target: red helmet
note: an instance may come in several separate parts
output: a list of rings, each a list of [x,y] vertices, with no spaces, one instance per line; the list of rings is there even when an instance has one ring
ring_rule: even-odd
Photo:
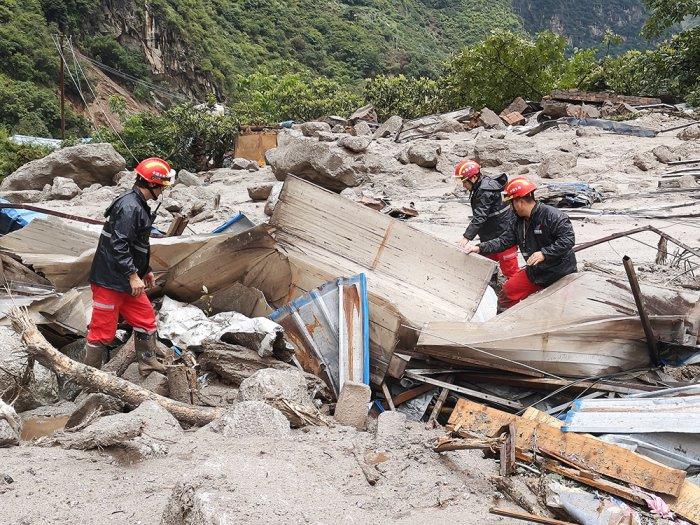
[[[476,162],[472,160],[466,159],[461,161],[455,166],[454,175],[455,178],[464,179],[474,182],[478,176],[480,172],[480,165]]]
[[[516,178],[509,180],[502,193],[502,198],[504,202],[510,201],[515,198],[524,197],[534,192],[537,188],[536,184],[523,177],[516,177]]]
[[[152,157],[142,161],[136,166],[135,171],[138,175],[149,183],[161,186],[170,186],[175,178],[175,172],[165,160],[156,157]]]

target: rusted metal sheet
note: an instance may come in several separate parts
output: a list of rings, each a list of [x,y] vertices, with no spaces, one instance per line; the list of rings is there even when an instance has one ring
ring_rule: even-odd
[[[369,309],[366,280],[364,273],[350,278],[341,278],[330,281],[293,301],[272,313],[269,317],[284,328],[287,338],[295,348],[297,361],[302,368],[321,377],[337,396],[345,380],[369,383]]]

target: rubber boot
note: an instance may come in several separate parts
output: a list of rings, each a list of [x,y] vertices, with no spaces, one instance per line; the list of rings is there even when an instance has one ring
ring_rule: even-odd
[[[156,357],[156,333],[149,334],[138,331],[134,331],[135,343],[135,347],[140,375],[144,377],[148,376],[152,371],[156,371],[165,374],[166,368]]]
[[[84,364],[85,364],[94,368],[99,369],[102,367],[104,358],[107,350],[107,346],[101,343],[94,343],[86,342],[85,347],[85,355]]]

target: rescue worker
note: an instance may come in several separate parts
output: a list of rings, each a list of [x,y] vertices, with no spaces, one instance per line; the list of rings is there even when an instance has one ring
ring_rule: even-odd
[[[481,243],[498,238],[508,229],[515,220],[515,215],[510,205],[502,200],[502,193],[508,178],[504,173],[496,179],[482,174],[478,163],[469,159],[460,161],[455,167],[454,177],[458,179],[466,190],[470,191],[471,204],[473,217],[471,221],[458,244],[460,249],[464,249],[478,236]],[[485,255],[491,259],[498,262],[502,273],[508,279],[518,272],[517,246],[513,245],[502,251]]]
[[[577,272],[577,263],[573,248],[575,244],[575,235],[571,222],[567,215],[558,209],[537,201],[534,196],[536,185],[524,177],[518,177],[511,180],[506,184],[503,195],[503,200],[511,204],[518,217],[503,234],[496,239],[465,247],[465,253],[480,253],[487,256],[517,245],[526,261],[526,267],[520,270],[504,284],[499,297],[499,307],[503,310],[517,303],[537,291],[549,286],[566,275]]]
[[[135,347],[140,375],[146,376],[152,371],[166,372],[164,365],[156,359],[156,322],[155,313],[148,297],[145,292],[154,286],[154,275],[150,268],[150,234],[155,215],[149,208],[148,200],[157,200],[165,188],[173,182],[175,173],[167,162],[158,158],[149,158],[139,163],[135,169],[137,177],[132,189],[115,199],[104,213],[107,220],[101,233],[93,260],[90,275],[93,302],[92,315],[87,336],[85,364],[99,369],[107,357],[109,346],[114,340],[120,316],[134,329]]]

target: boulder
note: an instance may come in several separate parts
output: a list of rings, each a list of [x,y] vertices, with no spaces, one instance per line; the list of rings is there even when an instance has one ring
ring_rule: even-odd
[[[357,123],[358,121],[362,121],[377,122],[378,120],[377,114],[376,110],[372,104],[369,104],[357,109],[347,120],[352,123]]]
[[[356,136],[368,136],[372,135],[372,131],[369,125],[366,121],[362,120],[354,124],[354,132]]]
[[[0,394],[5,401],[11,401],[17,394],[17,381],[24,376],[27,365],[27,357],[24,351],[24,346],[19,335],[11,328],[4,326],[0,326]],[[26,384],[22,385],[17,398],[14,403],[15,410],[22,412],[33,409],[39,406],[56,403],[59,397],[59,391],[57,377],[52,371],[35,362],[33,369]]]
[[[437,165],[438,159],[441,153],[441,146],[433,141],[416,140],[408,147],[407,155],[409,162],[425,168],[435,168]]]
[[[80,189],[74,181],[68,178],[62,177],[56,177],[53,181],[49,195],[49,199],[56,200],[69,200],[80,194]]]
[[[226,438],[239,438],[251,436],[284,437],[290,433],[290,424],[287,418],[277,409],[262,401],[245,401],[236,404],[233,408],[229,409],[219,418],[209,424],[205,428]]]
[[[700,124],[695,124],[685,128],[679,131],[677,135],[677,138],[688,141],[693,140],[700,140]]]
[[[522,114],[526,111],[529,107],[528,103],[521,97],[516,97],[510,105],[501,112],[500,115],[502,117],[515,112]]]
[[[401,128],[403,124],[403,118],[397,115],[394,115],[385,122],[378,127],[374,134],[374,139],[381,138],[394,138]]]
[[[592,127],[577,127],[575,133],[577,137],[595,137],[602,136],[603,132],[600,128]]]
[[[406,147],[399,151],[395,156],[396,160],[405,165],[410,163],[408,156],[408,147]]]
[[[344,126],[339,124],[337,124],[333,126],[331,131],[337,134],[344,133],[346,130]]]
[[[334,418],[342,425],[354,427],[359,430],[365,430],[367,422],[368,407],[371,397],[371,390],[369,386],[365,384],[350,381],[346,381],[342,386],[335,409]]]
[[[356,153],[360,153],[366,151],[372,141],[371,137],[364,137],[352,136],[348,135],[343,137],[338,141],[338,145],[347,149],[352,152]]]
[[[278,137],[278,147],[266,151],[266,161],[271,167],[275,176],[278,180],[283,181],[289,173],[320,185],[328,189],[339,192],[348,187],[354,187],[359,185],[364,181],[368,168],[362,161],[358,162],[354,154],[336,144],[318,141],[312,138],[298,136],[291,132],[282,132]]]
[[[168,380],[166,376],[158,372],[154,371],[144,378],[140,374],[138,368],[138,363],[135,362],[130,364],[126,371],[122,374],[122,378],[131,382],[145,389],[162,396],[168,396],[169,391],[168,386]]]
[[[599,110],[595,107],[590,105],[584,104],[580,105],[570,104],[567,107],[567,115],[573,117],[582,119],[589,118],[600,118],[601,115]]]
[[[610,101],[606,101],[600,109],[600,113],[602,117],[607,118],[615,116],[621,116],[630,115],[638,113],[638,110],[626,103],[614,103]]]
[[[126,166],[125,160],[114,148],[111,144],[103,143],[96,144],[85,144],[59,149],[40,159],[32,161],[22,166],[3,180],[0,189],[7,190],[40,190],[47,184],[51,184],[56,177],[64,177],[72,179],[81,189],[95,183],[99,183],[103,185],[111,185],[116,174],[124,170]]]
[[[480,125],[487,129],[502,129],[506,127],[502,120],[497,114],[487,107],[484,107],[480,112],[478,121]]]
[[[196,175],[196,174],[183,169],[178,172],[176,179],[176,184],[180,184],[188,187],[197,186],[203,186],[205,182]]]
[[[182,211],[183,205],[178,201],[170,197],[166,197],[162,200],[163,204],[163,208],[168,211],[172,213],[178,213]]]
[[[247,170],[252,172],[260,170],[259,169],[258,163],[254,161],[249,159],[236,157],[231,162],[230,168],[236,170]]]
[[[264,212],[267,216],[272,216],[276,205],[279,199],[280,194],[283,187],[283,183],[274,183],[271,191],[266,201]]]
[[[263,184],[248,187],[247,190],[249,196],[252,201],[262,201],[267,200],[271,193],[273,188],[273,183]]]
[[[333,132],[319,132],[316,134],[316,138],[320,141],[325,142],[337,142],[340,137],[341,136]]]
[[[316,137],[319,132],[331,132],[331,127],[328,123],[316,121],[310,121],[312,122],[307,122],[300,125],[300,129],[303,135],[307,137]]]
[[[546,157],[541,163],[538,168],[538,175],[543,178],[547,178],[552,179],[565,177],[569,175],[572,169],[576,167],[577,163],[577,158],[573,153],[557,152]]]
[[[244,401],[263,401],[277,398],[281,398],[301,405],[310,406],[312,402],[308,393],[306,380],[304,374],[296,369],[290,369],[282,370],[269,368],[259,370],[241,382],[239,389],[239,400]]]
[[[511,112],[501,117],[506,123],[511,126],[520,125],[525,125],[526,121],[525,117],[519,112]]]
[[[0,400],[0,448],[14,446],[19,444],[22,424],[22,421],[15,411],[13,407]]]
[[[653,154],[659,162],[666,164],[675,161],[681,160],[680,156],[672,151],[670,147],[663,145],[655,147],[652,151]]]
[[[634,155],[633,159],[633,165],[639,169],[643,171],[648,171],[654,169],[658,164],[654,155],[650,152],[643,153],[638,153]]]
[[[527,165],[537,163],[542,161],[542,155],[534,146],[531,140],[521,137],[516,138],[511,136],[510,140],[506,141],[493,138],[485,138],[479,141],[474,145],[473,154],[474,159],[483,167],[495,167],[510,163],[520,165]]]
[[[19,190],[17,191],[10,191],[0,192],[0,197],[11,203],[17,204],[22,203],[38,203],[44,201],[48,195],[42,190]]]
[[[679,177],[679,188],[689,189],[698,188],[700,187],[694,175],[690,174],[686,174]]]

